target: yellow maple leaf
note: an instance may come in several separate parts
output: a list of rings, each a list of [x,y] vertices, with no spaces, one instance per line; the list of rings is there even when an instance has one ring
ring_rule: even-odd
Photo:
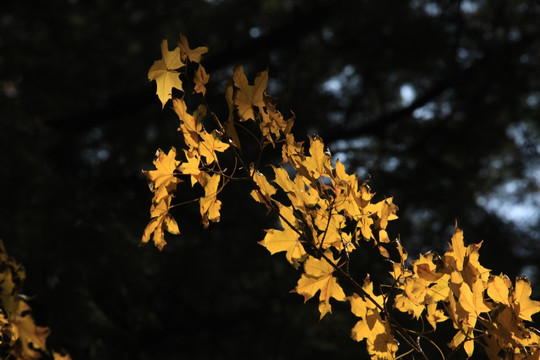
[[[292,208],[278,204],[280,208],[280,222],[283,230],[272,229],[268,230],[263,240],[258,243],[265,247],[272,254],[284,251],[286,251],[286,259],[292,264],[296,266],[301,262],[304,261],[307,255],[305,249],[300,241],[298,232],[289,226],[295,224],[296,220],[294,216]]]
[[[395,355],[398,349],[398,344],[392,335],[392,332],[389,324],[382,319],[378,310],[368,308],[365,316],[355,324],[351,332],[351,337],[356,341],[366,340],[367,349],[372,359],[376,360],[385,359],[395,359]]]
[[[187,106],[183,98],[179,99],[174,97],[173,102],[173,108],[175,112],[178,116],[181,121],[178,131],[181,131],[184,137],[184,142],[191,149],[198,149],[199,144],[200,140],[198,135],[202,130],[202,123],[193,116],[187,112]]]
[[[529,279],[525,276],[521,278],[516,280],[515,288],[512,296],[514,308],[519,317],[524,320],[532,321],[531,315],[532,315],[540,311],[540,301],[531,300],[530,297],[532,291]]]
[[[204,131],[199,133],[203,141],[199,145],[199,149],[200,155],[204,157],[206,161],[206,165],[210,165],[218,160],[216,152],[222,152],[229,148],[229,144],[225,143],[220,140],[221,134],[216,130],[211,133]]]
[[[208,47],[204,46],[198,47],[194,49],[190,48],[187,38],[184,34],[180,33],[179,37],[178,46],[180,54],[181,60],[185,62],[188,57],[190,61],[200,63],[202,55],[208,52]]]
[[[16,315],[13,323],[16,336],[20,341],[22,346],[21,353],[23,359],[37,359],[41,358],[41,354],[39,351],[47,352],[46,343],[46,339],[50,332],[50,330],[46,327],[36,326],[30,312],[31,310],[29,305],[20,298],[17,305]]]
[[[333,266],[324,259],[318,259],[309,255],[304,264],[304,269],[305,273],[300,278],[294,291],[304,296],[304,302],[312,298],[319,291],[319,304],[320,320],[328,313],[331,312],[330,297],[340,301],[345,301],[346,297],[341,287],[337,282],[337,278],[333,275],[334,271]],[[336,262],[330,250],[324,253],[331,261]]]
[[[147,171],[143,170],[148,182],[149,188],[157,194],[154,197],[153,202],[158,202],[167,194],[173,192],[176,188],[177,184],[181,182],[181,180],[175,176],[175,172],[181,161],[176,160],[176,149],[173,146],[166,155],[161,149],[157,150],[155,158],[153,162],[156,168],[156,170]],[[158,192],[161,188],[162,192]]]
[[[184,150],[187,162],[182,162],[178,167],[179,172],[185,175],[191,175],[191,185],[193,186],[197,181],[197,177],[201,172],[199,168],[200,160],[198,153],[194,151],[192,152]]]
[[[484,312],[489,312],[490,308],[486,304],[483,297],[483,291],[485,290],[485,286],[481,280],[477,280],[471,286],[465,282],[461,283],[459,290],[459,304],[462,309],[465,310],[466,314],[460,314],[460,317],[467,321],[467,325],[474,327],[476,323],[478,315]]]
[[[250,119],[255,120],[255,115],[253,109],[254,105],[261,108],[265,106],[263,95],[267,86],[268,78],[268,71],[264,71],[257,74],[253,85],[249,85],[243,67],[238,66],[234,69],[233,80],[234,84],[238,89],[234,97],[234,103],[237,107],[239,116],[241,121],[246,121]]]
[[[252,190],[251,195],[256,201],[265,205],[270,212],[272,209],[270,197],[276,193],[276,189],[271,185],[263,174],[258,171],[254,171],[252,167],[251,173],[252,171],[252,177],[255,183],[257,184],[258,188],[257,190]]]
[[[208,83],[210,75],[207,74],[203,66],[199,64],[197,71],[195,72],[194,79],[194,91],[197,93],[201,93],[204,97],[206,93],[206,86],[204,86]]]
[[[510,279],[509,281],[508,277],[501,274],[492,278],[488,285],[487,292],[488,296],[493,300],[497,302],[502,303],[509,306],[509,289],[511,286]]]
[[[162,104],[162,109],[165,104],[172,96],[172,88],[176,88],[183,91],[182,83],[179,78],[179,74],[177,70],[185,65],[180,58],[180,50],[177,46],[173,51],[168,51],[168,43],[166,39],[164,39],[161,45],[162,59],[155,61],[149,70],[148,75],[148,79],[151,81],[156,81],[157,88],[156,92]]]
[[[329,176],[330,164],[331,160],[329,154],[325,151],[324,144],[321,138],[317,136],[312,136],[314,137],[310,137],[310,145],[309,152],[311,156],[306,157],[304,164],[311,176],[318,178],[323,175]]]
[[[463,270],[464,259],[466,254],[466,250],[463,239],[463,234],[462,230],[458,228],[456,224],[454,233],[451,240],[450,249],[444,254],[445,258],[449,258],[455,265],[456,270],[461,271]]]
[[[206,179],[204,187],[205,195],[200,198],[200,211],[202,218],[202,222],[205,228],[209,226],[209,221],[216,222],[220,222],[220,217],[221,201],[217,199],[218,189],[219,183],[222,176],[218,173],[211,176],[206,174]]]
[[[151,214],[151,220],[145,229],[143,234],[142,241],[143,244],[147,243],[150,239],[151,235],[153,234],[152,238],[155,246],[161,251],[166,244],[164,237],[164,230],[176,235],[180,233],[176,220],[167,212],[169,212],[172,195],[163,197],[159,202],[152,204],[150,212]]]

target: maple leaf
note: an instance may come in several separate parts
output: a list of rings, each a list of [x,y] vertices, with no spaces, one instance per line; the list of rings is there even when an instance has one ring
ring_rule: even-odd
[[[176,70],[186,65],[180,60],[180,50],[177,46],[173,51],[168,51],[168,43],[166,39],[164,39],[161,45],[162,59],[155,61],[148,72],[148,79],[151,81],[156,80],[157,90],[156,92],[162,104],[162,108],[164,107],[166,102],[172,97],[172,88],[176,88],[183,91],[182,83],[179,78],[179,74]]]
[[[178,130],[182,132],[186,145],[191,149],[195,148],[196,149],[198,148],[200,140],[198,135],[202,130],[202,124],[193,116],[187,112],[187,106],[183,98],[179,99],[174,97],[173,102],[173,108],[175,112],[178,116],[182,122]]]
[[[22,345],[21,354],[23,359],[36,359],[41,358],[41,354],[38,350],[47,352],[46,343],[46,339],[50,332],[50,330],[46,327],[36,326],[30,312],[31,310],[29,305],[20,298],[17,305],[16,315],[14,321],[16,337],[20,340]]]
[[[192,62],[200,63],[202,55],[208,52],[208,47],[204,46],[198,47],[194,49],[190,48],[187,38],[184,34],[180,33],[179,37],[178,46],[181,60],[185,62],[187,57]]]
[[[319,178],[320,176],[328,174],[329,169],[331,160],[329,155],[325,151],[323,142],[321,138],[317,136],[312,136],[314,137],[309,137],[310,141],[310,145],[309,152],[311,156],[307,157],[304,164],[307,169],[311,175],[315,178]]]
[[[531,300],[530,297],[532,291],[529,279],[525,276],[520,279],[517,279],[516,282],[514,292],[512,297],[515,310],[519,317],[524,320],[532,321],[531,315],[532,315],[540,311],[540,301]]]
[[[220,217],[221,201],[217,199],[218,188],[221,177],[219,173],[212,175],[212,176],[205,174],[205,183],[204,187],[205,195],[200,198],[200,211],[202,218],[202,223],[206,229],[209,225],[209,221],[216,222],[220,222]]]
[[[488,296],[495,301],[506,305],[510,305],[509,302],[509,289],[511,285],[510,281],[507,276],[503,276],[502,274],[498,276],[494,276],[488,285],[487,292]]]
[[[208,82],[210,77],[206,72],[203,66],[201,65],[200,64],[194,76],[194,91],[197,93],[201,93],[204,97],[206,93],[206,86],[205,86]]]
[[[337,278],[333,276],[334,270],[333,266],[324,259],[318,259],[308,255],[308,257],[304,264],[304,269],[305,273],[301,276],[294,291],[304,296],[304,302],[312,298],[320,290],[319,302],[320,320],[328,313],[331,312],[330,297],[340,301],[345,301],[346,297],[341,287],[337,282]],[[336,262],[330,250],[324,253],[331,261]]]
[[[208,133],[205,131],[199,133],[203,141],[199,145],[199,151],[201,156],[205,157],[206,165],[211,165],[214,161],[217,162],[217,158],[216,151],[222,152],[229,148],[229,144],[225,143],[220,140],[221,135],[216,129],[212,133]]]
[[[251,195],[256,201],[263,204],[267,207],[268,211],[272,211],[272,206],[270,206],[271,202],[270,197],[276,193],[276,189],[271,185],[263,174],[258,171],[254,171],[253,166],[251,171],[253,180],[257,184],[258,188],[257,190],[252,190]]]
[[[381,318],[380,314],[377,310],[368,308],[365,315],[355,325],[351,331],[351,337],[356,341],[361,341],[366,338],[366,343],[369,354],[372,356],[372,359],[395,359],[395,354],[398,349],[398,344],[392,335],[391,329],[389,324]]]
[[[180,162],[176,160],[176,149],[172,146],[167,155],[160,149],[157,150],[155,158],[153,162],[156,168],[156,170],[147,171],[143,170],[151,190],[157,193],[152,202],[159,202],[163,197],[176,189],[177,184],[181,182],[174,174]],[[159,189],[167,191],[161,192],[157,192]]]
[[[178,169],[182,174],[187,175],[191,175],[191,185],[193,186],[197,181],[197,177],[201,172],[199,168],[200,160],[198,153],[194,152],[190,152],[186,150],[184,150],[185,155],[188,162],[183,162],[179,165]]]
[[[268,230],[263,240],[258,243],[263,246],[272,254],[284,251],[286,251],[286,259],[293,265],[298,266],[298,263],[304,261],[307,255],[305,249],[300,241],[298,232],[292,228],[289,224],[294,225],[296,221],[291,207],[286,207],[280,204],[277,205],[280,207],[280,222],[283,230],[272,229]]]
[[[150,212],[151,214],[151,220],[145,229],[143,234],[142,241],[143,244],[147,243],[150,239],[150,238],[153,233],[153,241],[155,246],[161,251],[166,244],[164,237],[164,230],[176,235],[180,233],[178,227],[176,220],[168,213],[170,208],[170,202],[172,198],[172,194],[168,196],[164,197],[158,202],[152,204]]]
[[[446,252],[444,256],[452,259],[455,265],[456,270],[461,271],[463,270],[463,266],[464,260],[466,253],[466,249],[464,245],[463,236],[463,231],[457,227],[457,224],[456,224],[454,233],[452,237],[449,251]]]
[[[255,115],[253,109],[254,105],[261,108],[265,105],[263,95],[267,86],[268,76],[268,71],[264,71],[257,74],[253,85],[249,85],[243,67],[238,66],[234,68],[233,80],[234,84],[238,89],[234,98],[234,103],[237,107],[241,121],[246,121],[250,119],[255,120]]]

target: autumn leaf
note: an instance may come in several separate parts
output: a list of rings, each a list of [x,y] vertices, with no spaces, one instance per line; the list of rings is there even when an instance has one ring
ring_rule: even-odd
[[[258,243],[263,246],[272,254],[285,251],[287,260],[292,264],[297,266],[300,262],[304,261],[307,255],[305,249],[300,241],[298,232],[290,226],[295,224],[296,220],[294,216],[292,208],[280,205],[280,222],[283,230],[272,229],[268,230],[263,240]]]
[[[170,204],[172,198],[172,194],[163,198],[157,203],[152,204],[151,209],[151,220],[145,229],[142,239],[143,244],[147,243],[150,239],[151,235],[153,234],[152,238],[155,246],[161,251],[166,244],[164,237],[164,231],[174,234],[180,234],[176,220],[169,214]]]
[[[509,279],[505,276],[500,275],[498,276],[494,276],[488,285],[487,292],[488,296],[495,301],[509,306],[509,288],[511,285]]]
[[[304,301],[311,299],[319,291],[319,304],[320,320],[328,313],[331,312],[330,297],[340,301],[345,301],[346,297],[341,287],[337,282],[337,278],[333,275],[334,271],[333,266],[324,259],[319,259],[309,256],[304,264],[304,269],[305,273],[300,278],[294,291],[304,296]],[[327,258],[334,262],[336,261],[330,251],[324,252]]]
[[[250,119],[255,120],[255,115],[253,111],[254,106],[263,108],[264,104],[263,94],[267,86],[268,76],[268,71],[259,72],[255,79],[254,85],[249,85],[243,67],[239,66],[234,69],[233,81],[238,90],[235,95],[234,99],[234,103],[237,107],[241,121],[246,121]]]
[[[162,104],[162,109],[165,104],[172,96],[172,88],[176,88],[183,91],[182,83],[179,77],[179,73],[175,70],[185,66],[185,65],[180,58],[180,50],[177,46],[173,51],[168,51],[168,43],[166,39],[164,39],[161,45],[162,59],[155,61],[148,73],[148,79],[151,81],[156,81],[157,88],[156,92]]]
[[[451,240],[450,250],[445,253],[445,257],[452,259],[455,265],[457,271],[463,271],[463,266],[464,260],[466,253],[466,249],[464,245],[463,236],[463,231],[457,227],[457,224],[456,224],[454,233]]]
[[[156,156],[153,162],[157,170],[146,171],[142,171],[147,178],[148,183],[151,190],[156,192],[160,189],[165,189],[165,192],[161,192],[156,196],[154,196],[153,202],[158,202],[166,195],[176,189],[177,184],[182,181],[174,175],[174,173],[181,162],[176,160],[176,149],[172,146],[167,155],[160,149],[156,152]]]
[[[530,297],[532,291],[529,279],[527,277],[523,277],[516,280],[515,289],[512,297],[514,306],[519,317],[524,320],[532,321],[531,315],[532,315],[540,311],[540,301],[531,300]]]
[[[205,86],[208,82],[210,77],[206,72],[203,66],[199,64],[197,71],[195,72],[194,79],[194,85],[195,83],[194,91],[197,93],[201,93],[204,97],[206,94],[206,86]]]
[[[271,185],[263,174],[258,171],[254,171],[252,167],[251,171],[253,180],[257,185],[258,189],[252,190],[251,195],[256,201],[265,205],[270,212],[273,209],[271,205],[271,196],[276,193],[276,189]]]
[[[46,327],[36,326],[30,312],[30,306],[24,301],[21,298],[18,302],[16,316],[14,322],[17,338],[21,341],[22,347],[21,354],[24,359],[37,359],[41,358],[41,353],[37,350],[47,352],[46,343],[46,339],[50,332],[50,330]]]
[[[173,102],[173,108],[175,112],[179,118],[182,122],[178,130],[181,131],[184,137],[184,141],[190,149],[198,149],[199,144],[200,140],[199,138],[199,134],[202,130],[202,124],[192,115],[187,112],[187,106],[183,98],[179,99],[174,97]]]
[[[182,61],[186,62],[186,58],[193,62],[200,63],[202,55],[208,52],[208,47],[204,46],[193,49],[190,48],[187,38],[184,34],[180,33],[178,43],[179,53]]]
[[[202,223],[206,229],[209,225],[209,221],[216,222],[220,222],[220,217],[221,201],[217,199],[218,188],[222,176],[218,173],[211,176],[205,174],[206,176],[206,183],[204,186],[205,195],[200,198],[200,211],[202,218]]]
[[[310,145],[309,152],[311,156],[307,157],[305,161],[305,166],[309,172],[314,178],[318,178],[323,175],[328,175],[330,166],[330,157],[325,150],[323,141],[319,136],[314,136],[310,138]]]
[[[206,165],[210,165],[218,160],[216,152],[222,152],[229,148],[229,144],[225,143],[220,140],[221,135],[216,129],[211,133],[207,133],[205,130],[199,133],[203,141],[199,144],[199,150],[200,154],[204,157],[206,161]]]

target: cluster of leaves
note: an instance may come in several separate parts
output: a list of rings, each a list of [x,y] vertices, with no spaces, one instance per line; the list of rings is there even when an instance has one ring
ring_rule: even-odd
[[[171,205],[179,183],[189,180],[191,187],[201,186],[205,193],[191,201],[199,201],[203,226],[220,220],[221,201],[216,197],[229,181],[249,181],[252,187],[251,196],[279,217],[280,229],[268,229],[260,243],[272,253],[285,252],[285,257],[301,274],[294,291],[308,300],[318,295],[320,318],[331,312],[331,299],[350,302],[352,313],[360,318],[352,330],[352,338],[357,341],[366,340],[367,350],[373,359],[393,359],[413,351],[421,358],[427,358],[420,342],[436,329],[438,323],[450,320],[457,331],[448,345],[452,353],[462,349],[471,357],[476,344],[483,346],[490,359],[540,359],[540,337],[536,330],[525,323],[540,309],[540,302],[530,300],[531,288],[527,278],[517,279],[514,285],[505,275],[493,275],[477,261],[480,244],[464,246],[462,231],[456,227],[449,250],[442,256],[432,253],[422,254],[418,260],[409,260],[406,252],[398,240],[391,240],[386,230],[389,221],[396,219],[397,206],[388,198],[375,202],[373,193],[366,182],[362,182],[353,174],[348,174],[339,159],[332,166],[332,160],[320,136],[309,137],[309,145],[296,141],[291,131],[294,116],[286,120],[278,110],[267,92],[268,71],[259,72],[251,85],[241,67],[235,67],[232,78],[225,85],[225,96],[229,111],[226,122],[222,122],[205,101],[206,87],[209,77],[200,61],[207,47],[190,48],[184,35],[180,35],[178,46],[169,52],[167,41],[162,42],[162,59],[155,62],[147,77],[157,82],[157,93],[164,107],[171,98],[174,111],[180,119],[180,131],[184,139],[183,155],[180,159],[174,147],[167,154],[159,149],[154,163],[156,170],[144,171],[153,194],[150,222],[145,229],[142,242],[147,243],[151,238],[160,251],[165,244],[164,232],[179,234],[179,226],[170,213],[170,208],[184,203]],[[368,273],[361,286],[349,272],[350,255],[368,243],[377,247],[382,260],[390,264],[393,283],[375,293]],[[266,146],[281,146],[282,164],[272,166],[274,176],[271,180],[259,170],[261,156]],[[248,164],[245,159],[237,129],[242,129],[258,142],[260,152],[256,160]],[[418,320],[429,323],[433,330],[417,331],[403,327],[392,313],[396,310],[410,314]],[[193,113],[188,112],[185,96],[191,97],[196,105]],[[235,161],[230,168],[220,165],[227,154]],[[347,295],[339,281],[348,283],[353,290]],[[399,340],[403,340],[407,346],[399,356]],[[191,93],[182,89],[186,82],[194,89]],[[180,90],[183,97],[173,96],[173,88]],[[256,135],[248,124],[258,130]]]
[[[2,359],[8,359],[27,360],[47,358],[55,360],[67,360],[71,359],[69,355],[53,351],[49,351],[46,345],[46,339],[51,331],[46,327],[36,326],[31,315],[31,309],[27,302],[28,298],[21,293],[23,282],[25,278],[25,272],[22,266],[6,253],[4,245],[0,241],[0,354]]]

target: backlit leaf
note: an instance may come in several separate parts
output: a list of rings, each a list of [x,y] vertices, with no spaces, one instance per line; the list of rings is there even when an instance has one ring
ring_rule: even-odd
[[[162,59],[155,61],[149,70],[148,75],[148,79],[151,81],[156,80],[157,90],[156,92],[164,108],[165,103],[172,97],[172,88],[176,88],[183,91],[182,83],[179,77],[179,73],[175,70],[185,66],[185,65],[180,58],[180,50],[177,46],[173,51],[168,51],[168,43],[166,39],[164,39],[161,45]]]

